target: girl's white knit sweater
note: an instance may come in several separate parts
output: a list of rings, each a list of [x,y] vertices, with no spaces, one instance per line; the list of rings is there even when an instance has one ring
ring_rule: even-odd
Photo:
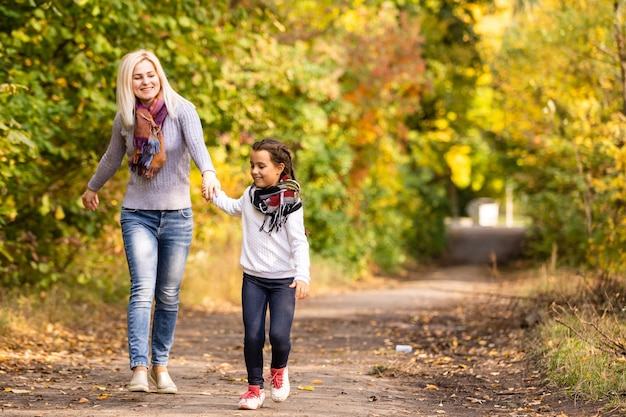
[[[242,220],[242,229],[243,235],[240,262],[244,272],[257,277],[274,279],[291,278],[310,283],[310,264],[308,240],[305,233],[303,209],[301,208],[289,215],[285,224],[277,231],[270,233],[260,230],[263,224],[265,215],[254,208],[251,199],[249,185],[239,199],[230,198],[222,190],[212,202],[226,213],[232,216],[240,216]]]

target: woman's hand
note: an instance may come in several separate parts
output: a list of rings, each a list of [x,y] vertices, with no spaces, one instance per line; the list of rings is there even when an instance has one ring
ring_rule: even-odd
[[[299,280],[294,280],[294,282],[288,287],[290,288],[294,288],[295,286],[295,295],[296,299],[301,300],[302,300],[306,299],[309,295],[309,284],[303,281]]]
[[[202,175],[202,194],[203,198],[207,201],[211,200],[218,194],[221,189],[221,185],[219,180],[218,180],[214,171],[204,171]]]
[[[94,211],[96,210],[99,204],[99,199],[96,191],[95,191],[88,189],[83,193],[82,198],[82,202],[84,206],[87,210]]]

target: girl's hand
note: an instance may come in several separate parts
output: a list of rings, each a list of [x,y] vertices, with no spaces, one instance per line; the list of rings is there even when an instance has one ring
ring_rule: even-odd
[[[296,299],[301,300],[302,300],[306,299],[309,295],[309,284],[303,281],[299,280],[294,280],[294,282],[288,287],[291,288],[296,288],[295,295]]]
[[[84,206],[87,210],[94,211],[96,210],[99,204],[99,199],[96,191],[95,191],[88,189],[83,193],[82,198],[82,202]]]
[[[221,185],[219,180],[218,180],[214,171],[204,171],[202,175],[202,195],[205,200],[208,201],[212,200],[219,192],[221,189]]]
[[[206,200],[204,201],[208,201],[212,200],[212,196],[209,192],[208,190],[208,186],[203,183],[202,186],[202,197]]]

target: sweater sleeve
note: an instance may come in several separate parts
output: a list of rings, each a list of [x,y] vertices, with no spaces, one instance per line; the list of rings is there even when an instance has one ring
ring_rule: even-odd
[[[242,215],[242,208],[243,196],[238,199],[234,199],[227,196],[224,191],[220,191],[220,192],[213,200],[213,202],[216,206],[227,214],[232,216],[241,217]]]
[[[196,110],[193,104],[187,101],[183,101],[178,107],[176,115],[179,121],[183,137],[187,145],[192,159],[202,173],[208,170],[216,172],[213,163],[204,141],[204,135],[200,119]]]
[[[301,208],[290,214],[285,225],[287,229],[288,237],[291,243],[291,247],[295,270],[296,270],[295,279],[310,283],[310,264],[309,245],[305,230],[303,208]]]
[[[96,192],[100,190],[104,185],[120,168],[126,152],[126,147],[125,140],[122,135],[123,125],[121,116],[118,112],[114,119],[111,137],[107,150],[101,158],[95,173],[92,177],[88,184],[88,188]]]

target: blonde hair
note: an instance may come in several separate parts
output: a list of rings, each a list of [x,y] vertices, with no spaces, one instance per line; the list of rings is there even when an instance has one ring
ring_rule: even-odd
[[[159,60],[153,52],[142,49],[126,54],[121,60],[118,71],[116,93],[116,102],[118,111],[121,115],[123,123],[126,128],[132,127],[135,122],[135,106],[136,98],[133,91],[132,82],[132,77],[135,66],[146,59],[152,63],[160,80],[161,92],[164,101],[168,111],[168,115],[175,118],[178,104],[185,99],[172,88],[163,69]]]

